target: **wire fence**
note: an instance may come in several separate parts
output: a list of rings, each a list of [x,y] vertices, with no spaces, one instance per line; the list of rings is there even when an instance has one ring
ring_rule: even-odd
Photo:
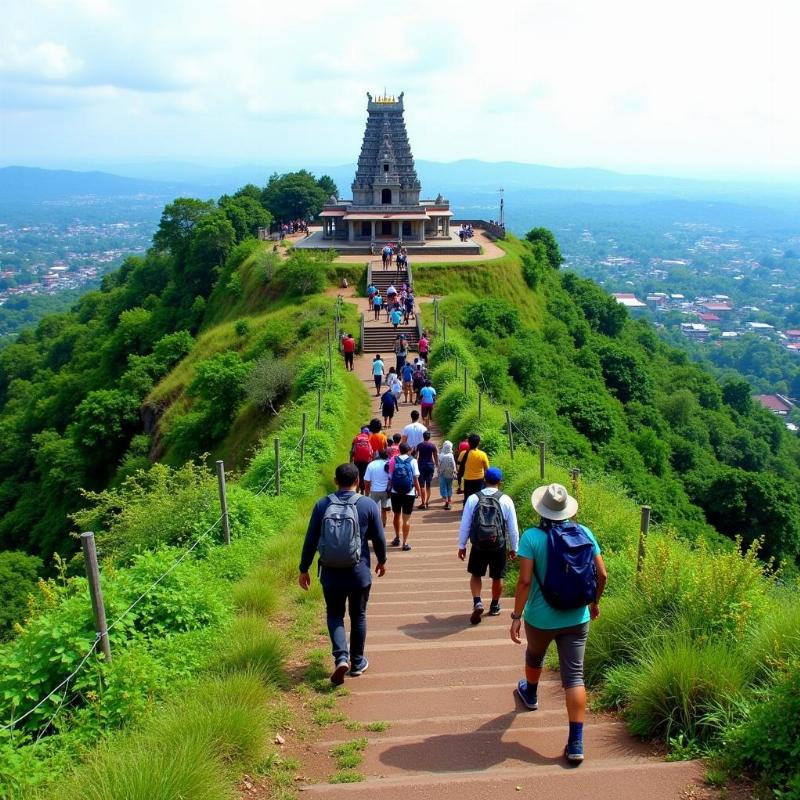
[[[186,560],[191,554],[220,524],[226,518],[227,510],[226,503],[221,495],[220,501],[224,503],[224,509],[213,522],[199,535],[193,541],[145,590],[140,593],[132,603],[101,631],[96,632],[94,641],[81,658],[75,669],[71,672],[33,706],[24,713],[4,725],[0,726],[0,732],[12,731],[63,689],[63,693],[55,710],[45,725],[41,727],[34,742],[36,745],[51,726],[64,705],[67,697],[69,684],[79,674],[106,637],[160,584]],[[305,428],[292,450],[281,460],[276,449],[276,461],[274,471],[253,496],[258,498],[272,486],[279,482],[281,467],[287,465],[293,457],[301,454],[308,436]],[[335,302],[334,337],[338,336],[343,298],[339,296]],[[328,386],[332,378],[331,342],[329,336],[328,345],[329,369]]]

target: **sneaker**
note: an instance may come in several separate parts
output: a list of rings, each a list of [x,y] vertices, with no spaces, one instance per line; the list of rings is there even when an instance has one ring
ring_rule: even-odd
[[[489,616],[499,616],[501,612],[501,608],[499,604],[490,603],[489,613],[488,611]]]
[[[581,763],[584,759],[584,755],[583,740],[574,740],[572,741],[568,741],[564,751],[565,758],[572,763]]]
[[[482,603],[479,602],[474,604],[473,611],[470,617],[470,621],[472,625],[476,625],[481,622],[481,618],[484,612],[484,607]]]
[[[349,674],[350,676],[355,677],[362,675],[369,667],[369,662],[367,658],[363,658],[360,667],[351,667]]]
[[[528,689],[528,685],[526,679],[521,679],[517,685],[516,691],[524,705],[530,710],[538,710],[538,699],[535,697],[531,697],[531,694]]]
[[[342,660],[337,663],[334,671],[330,677],[331,684],[338,686],[343,684],[345,676],[349,668],[348,662],[346,660]]]
[[[399,537],[395,537],[391,542],[390,544],[392,547],[396,547],[400,546],[400,539]]]
[[[402,545],[402,550],[405,551],[409,551],[412,549],[410,544],[407,543]]]

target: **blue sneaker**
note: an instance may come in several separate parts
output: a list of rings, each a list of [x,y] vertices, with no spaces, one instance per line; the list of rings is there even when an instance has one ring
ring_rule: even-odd
[[[530,710],[538,710],[538,698],[529,691],[527,682],[525,679],[521,679],[517,685],[516,691],[524,705]]]
[[[338,686],[344,683],[345,676],[348,671],[349,667],[347,660],[341,660],[337,661],[334,672],[330,675],[330,680],[333,685]]]
[[[363,658],[361,662],[358,666],[352,666],[349,673],[350,676],[355,677],[362,675],[369,667],[369,662],[367,658]]]
[[[572,763],[581,763],[584,759],[584,755],[583,740],[572,740],[567,743],[564,753],[566,760]]]

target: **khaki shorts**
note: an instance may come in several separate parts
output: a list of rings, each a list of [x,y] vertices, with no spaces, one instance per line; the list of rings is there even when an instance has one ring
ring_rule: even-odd
[[[378,504],[381,509],[389,509],[391,505],[390,496],[388,491],[372,491],[369,496]]]

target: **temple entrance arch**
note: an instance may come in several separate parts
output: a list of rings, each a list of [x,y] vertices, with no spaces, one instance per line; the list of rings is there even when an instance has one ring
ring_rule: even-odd
[[[392,204],[392,190],[388,188],[384,188],[381,193],[381,200],[382,204]]]
[[[381,234],[384,236],[392,236],[392,221],[381,221]]]

